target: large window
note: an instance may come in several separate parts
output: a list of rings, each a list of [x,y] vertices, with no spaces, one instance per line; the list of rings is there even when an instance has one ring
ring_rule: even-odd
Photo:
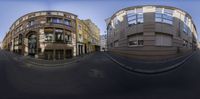
[[[65,42],[69,44],[72,42],[72,38],[71,34],[66,34],[65,37]]]
[[[183,30],[186,35],[188,35],[188,26],[187,26],[189,22],[189,18],[185,16],[184,19],[184,21]]]
[[[53,34],[51,33],[45,33],[45,41],[49,42],[53,41]]]
[[[64,19],[64,24],[68,26],[71,26],[71,21],[67,19]]]
[[[28,51],[29,55],[35,55],[36,51],[37,45],[36,35],[33,34],[29,36],[28,39]]]
[[[19,34],[19,45],[22,45],[23,35],[21,34]]]
[[[62,42],[63,40],[63,30],[61,29],[55,29],[55,38],[56,42]]]
[[[172,46],[172,36],[170,35],[158,33],[157,32],[156,37],[155,45],[160,46]]]
[[[128,39],[128,45],[129,47],[138,46],[143,46],[144,41],[143,38],[143,34],[141,33],[138,34],[129,36]]]
[[[144,19],[143,16],[143,9],[142,8],[138,8],[136,9],[127,11],[127,16],[128,24],[131,25],[142,23],[143,23]]]
[[[161,8],[156,8],[155,17],[155,21],[157,22],[161,22],[169,24],[173,24],[173,10],[169,9]]]
[[[63,22],[62,18],[56,18],[48,17],[47,19],[47,23],[63,23]]]
[[[142,8],[138,8],[136,9],[137,17],[137,23],[143,23],[143,9]]]
[[[60,18],[52,18],[52,22],[55,23],[62,23],[62,19]]]

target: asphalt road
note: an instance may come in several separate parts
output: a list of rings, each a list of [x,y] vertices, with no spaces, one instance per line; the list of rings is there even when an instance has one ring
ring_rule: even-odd
[[[115,99],[173,99],[200,99],[200,51],[199,51],[180,67],[172,71],[161,74],[151,75],[146,75],[128,72],[119,67],[119,65],[110,60],[104,53],[97,52],[92,54],[85,57],[81,60],[77,62],[63,66],[55,67],[44,67],[36,66],[13,60],[13,58],[18,56],[4,51],[0,51],[0,99],[6,99],[10,98],[15,99],[61,99],[61,98],[68,99],[86,99],[91,98],[100,99],[104,98]]]

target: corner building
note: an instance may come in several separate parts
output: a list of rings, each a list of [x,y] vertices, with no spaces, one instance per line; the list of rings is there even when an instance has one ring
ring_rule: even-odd
[[[125,8],[120,10],[113,15],[109,18],[105,20],[107,25],[107,37],[108,51],[115,53],[132,58],[146,60],[159,60],[173,58],[189,53],[197,49],[197,33],[196,28],[191,16],[186,12],[178,8],[168,6],[154,5],[146,5],[144,6],[137,6]]]
[[[33,57],[45,59],[50,60],[55,60],[70,58],[74,56],[76,56],[76,21],[77,15],[75,15],[71,13],[59,11],[39,11],[37,12],[33,12],[25,15],[16,20],[12,25],[9,32],[6,35],[3,41],[3,47],[6,51],[7,50],[27,56],[28,55]]]

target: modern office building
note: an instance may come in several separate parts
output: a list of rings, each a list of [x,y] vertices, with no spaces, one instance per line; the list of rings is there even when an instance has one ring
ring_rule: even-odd
[[[100,38],[100,51],[107,51],[107,35],[105,34],[103,35],[101,35]]]
[[[21,54],[26,56],[27,55],[39,58],[51,60],[55,60],[70,58],[74,56],[79,55],[80,50],[77,54],[77,44],[77,20],[79,20],[76,15],[71,13],[60,11],[37,11],[39,12],[35,12],[29,13],[21,17],[14,22],[10,28],[9,32],[6,35],[3,41],[3,48],[10,51]],[[80,53],[85,53],[85,50],[84,50]],[[84,43],[81,40],[80,43]],[[80,48],[84,49],[84,47],[84,46]]]
[[[196,50],[197,46],[197,31],[194,23],[191,16],[187,12],[175,7],[156,5],[146,5],[142,6],[138,6],[128,7],[120,10],[115,13],[109,18],[105,20],[107,25],[108,45],[108,51],[129,57],[134,58],[145,60],[159,60],[171,58],[186,54]]]

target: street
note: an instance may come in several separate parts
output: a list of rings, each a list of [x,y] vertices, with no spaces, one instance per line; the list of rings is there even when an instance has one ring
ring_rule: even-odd
[[[64,66],[52,67],[48,67],[36,66],[23,62],[17,61],[12,58],[16,57],[20,57],[14,54],[4,51],[0,51],[0,99],[14,98],[23,99],[21,98],[30,99],[43,99],[78,98],[88,98],[103,99],[101,98],[125,99],[129,98],[133,99],[200,99],[200,80],[199,76],[200,74],[200,51],[199,51],[178,68],[174,70],[160,74],[150,75],[129,72],[123,69],[117,64],[110,59],[102,52],[97,52],[90,55],[84,57],[79,61]]]

